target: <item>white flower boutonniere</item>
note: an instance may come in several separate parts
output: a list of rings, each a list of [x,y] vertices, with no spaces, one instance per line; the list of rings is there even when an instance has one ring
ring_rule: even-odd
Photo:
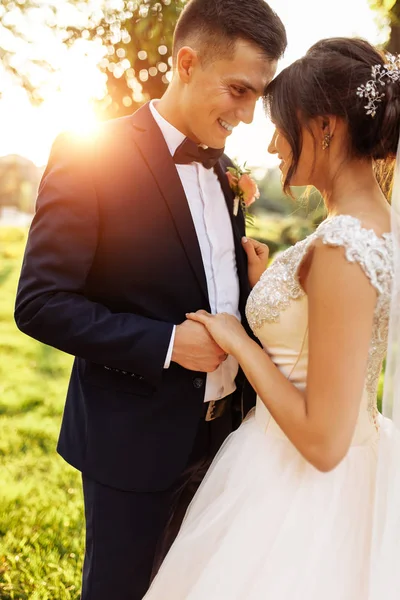
[[[257,185],[253,178],[250,175],[251,171],[244,165],[243,169],[235,164],[234,167],[229,167],[226,174],[231,188],[235,194],[233,212],[236,217],[240,206],[243,212],[246,222],[250,224],[252,223],[252,215],[250,215],[247,209],[261,196]]]

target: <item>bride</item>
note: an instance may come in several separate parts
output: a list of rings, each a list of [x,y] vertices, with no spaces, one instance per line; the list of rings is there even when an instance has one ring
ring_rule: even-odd
[[[375,493],[379,436],[390,438],[390,432],[377,408],[377,386],[387,346],[393,267],[393,239],[390,230],[390,207],[373,173],[374,160],[395,158],[399,136],[400,86],[397,58],[389,57],[389,62],[364,40],[339,38],[319,41],[305,56],[284,70],[266,90],[265,103],[276,129],[269,151],[278,154],[286,192],[293,186],[313,185],[322,193],[329,216],[312,235],[281,254],[257,279],[247,305],[247,319],[264,349],[247,336],[239,321],[227,314],[211,315],[202,311],[187,316],[205,325],[218,344],[228,353],[236,357],[258,396],[256,408],[222,447],[188,511],[179,534],[145,598],[149,600],[369,600]],[[247,253],[255,252],[249,240]]]

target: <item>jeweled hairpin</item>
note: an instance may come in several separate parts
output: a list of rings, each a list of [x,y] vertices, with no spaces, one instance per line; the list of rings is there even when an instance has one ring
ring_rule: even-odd
[[[375,117],[378,104],[382,102],[382,98],[386,95],[384,92],[380,93],[379,86],[384,87],[389,82],[396,82],[400,80],[400,55],[395,56],[388,53],[386,56],[388,62],[384,65],[373,65],[371,71],[371,78],[364,86],[364,84],[357,88],[357,96],[366,98],[368,101],[364,107],[367,111],[367,115],[371,115],[372,119]]]

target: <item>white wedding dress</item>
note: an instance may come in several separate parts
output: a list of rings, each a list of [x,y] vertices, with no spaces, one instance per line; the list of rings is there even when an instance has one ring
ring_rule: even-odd
[[[393,265],[391,234],[377,235],[351,216],[339,216],[323,222],[312,235],[281,254],[264,274],[250,296],[247,307],[248,322],[277,367],[301,390],[305,390],[308,358],[308,320],[307,297],[297,278],[298,267],[313,242],[319,238],[326,244],[343,247],[348,261],[358,263],[378,293],[365,386],[355,433],[347,456],[332,472],[320,473],[303,458],[270,415],[260,399],[240,428],[226,440],[189,508],[180,532],[144,600],[368,600],[371,540],[378,442],[379,434],[390,436],[376,407],[377,386],[386,350]]]

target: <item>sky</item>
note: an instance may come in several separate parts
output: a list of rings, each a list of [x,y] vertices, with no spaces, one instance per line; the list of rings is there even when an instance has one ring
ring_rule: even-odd
[[[41,35],[37,43],[51,60],[56,70],[50,81],[45,94],[45,101],[38,107],[31,105],[24,91],[12,83],[11,77],[2,74],[0,85],[0,155],[19,154],[31,160],[39,167],[46,163],[52,142],[58,133],[66,129],[80,129],[83,125],[89,129],[94,123],[94,116],[91,104],[94,97],[101,97],[104,92],[105,79],[96,66],[103,56],[103,49],[84,40],[71,50],[61,46],[49,32],[48,36]],[[388,33],[377,24],[376,15],[369,7],[368,0],[303,0],[270,0],[269,4],[278,14],[286,26],[288,38],[288,48],[279,66],[278,71],[303,55],[314,42],[325,37],[340,36],[360,36],[375,44],[383,42]],[[262,169],[276,165],[277,158],[268,155],[267,147],[272,135],[272,126],[264,116],[261,103],[257,107],[253,125],[240,125],[228,140],[226,152],[240,163],[246,162],[249,167]],[[29,23],[30,31],[34,31],[34,23]],[[64,2],[65,10],[68,11],[68,2]],[[21,54],[20,61],[24,61],[25,57]],[[39,69],[36,77],[41,78]]]

